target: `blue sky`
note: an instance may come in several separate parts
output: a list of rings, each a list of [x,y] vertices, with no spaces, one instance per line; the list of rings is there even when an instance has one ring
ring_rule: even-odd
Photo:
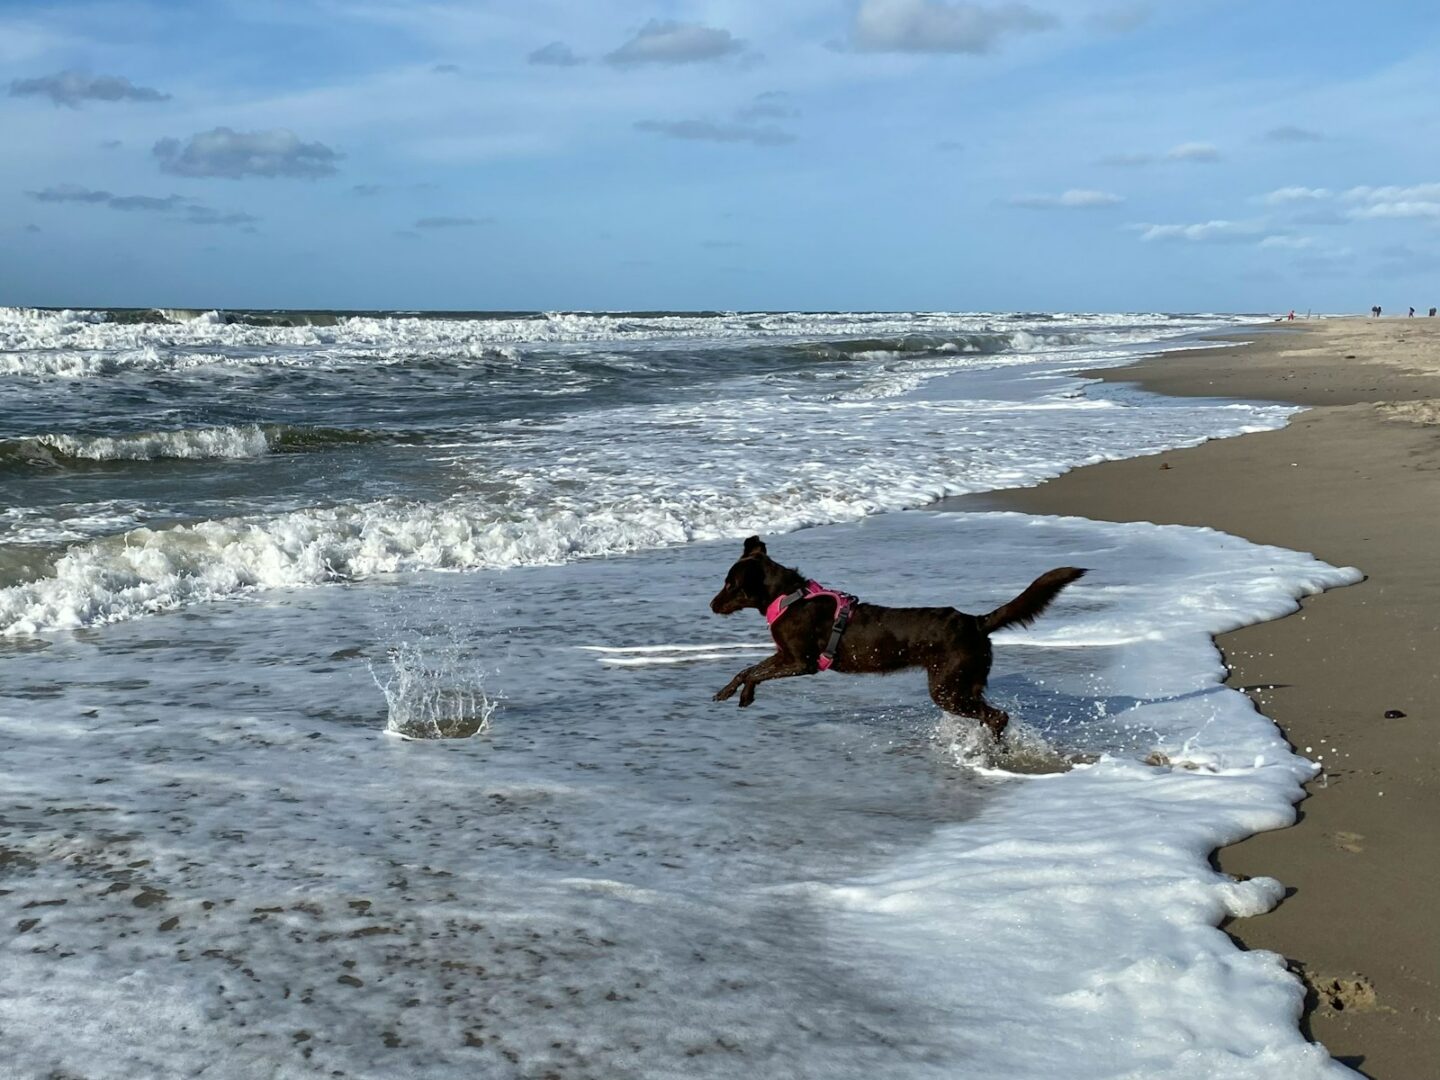
[[[211,0],[86,3],[0,3],[0,304],[240,307],[1179,310],[1354,310],[1440,304],[1440,18],[1429,3],[1053,0],[969,3],[918,0],[409,2],[405,0]]]

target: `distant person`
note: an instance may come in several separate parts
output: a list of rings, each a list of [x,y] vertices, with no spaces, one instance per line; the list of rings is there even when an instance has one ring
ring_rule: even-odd
[[[1415,314],[1415,308],[1411,305],[1409,308],[1408,318],[1409,317],[1413,318]]]
[[[1377,305],[1375,309],[1376,316],[1377,318],[1381,317],[1382,311],[1382,307]]]
[[[1371,316],[1378,318],[1380,315],[1381,308],[1378,306],[1373,306],[1370,310]]]
[[[1437,312],[1437,307],[1433,306],[1429,308],[1428,315],[1430,317],[1435,317]]]
[[[1289,313],[1287,317],[1288,321],[1294,321],[1296,317],[1293,308]]]

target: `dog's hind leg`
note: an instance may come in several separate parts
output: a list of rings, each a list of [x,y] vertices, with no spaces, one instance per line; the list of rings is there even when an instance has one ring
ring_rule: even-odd
[[[979,719],[997,740],[1001,738],[1010,720],[1009,714],[992,706],[982,698],[975,698],[963,704],[961,708],[952,710],[959,715]]]
[[[983,697],[984,678],[976,680],[974,670],[951,667],[931,670],[929,674],[929,688],[932,699],[942,710],[955,715],[977,719],[984,723],[995,738],[999,739],[1009,722],[1008,714],[990,705]]]

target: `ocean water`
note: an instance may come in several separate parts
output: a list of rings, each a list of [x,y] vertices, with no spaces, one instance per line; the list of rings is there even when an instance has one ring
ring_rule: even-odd
[[[922,509],[943,495],[1033,483],[1072,467],[1284,424],[1285,406],[1165,400],[1076,378],[1243,321],[1203,316],[896,314],[286,314],[42,312],[0,308],[0,837],[0,1033],[13,1076],[296,1076],[1299,1077],[1350,1075],[1296,1031],[1303,993],[1276,955],[1239,952],[1215,924],[1277,903],[1280,883],[1219,876],[1206,860],[1213,846],[1287,823],[1314,765],[1294,755],[1243,695],[1227,690],[1211,634],[1293,610],[1297,596],[1357,580],[1357,572],[1207,530]],[[992,609],[1055,564],[1092,568],[1032,630],[1000,633],[990,695],[1016,718],[1006,749],[932,706],[919,675],[770,682],[744,712],[709,696],[768,646],[759,616],[713,617],[706,605],[748,533],[763,532],[778,559],[874,602]]]

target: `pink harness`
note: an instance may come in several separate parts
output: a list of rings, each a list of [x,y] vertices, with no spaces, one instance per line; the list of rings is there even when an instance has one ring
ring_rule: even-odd
[[[828,643],[817,661],[821,671],[831,669],[842,637],[850,619],[853,608],[859,602],[857,597],[834,590],[827,589],[811,579],[800,589],[776,598],[768,607],[765,613],[767,624],[771,626],[773,635],[773,626],[792,604],[800,600],[821,596],[832,598],[836,605],[836,613]]]

